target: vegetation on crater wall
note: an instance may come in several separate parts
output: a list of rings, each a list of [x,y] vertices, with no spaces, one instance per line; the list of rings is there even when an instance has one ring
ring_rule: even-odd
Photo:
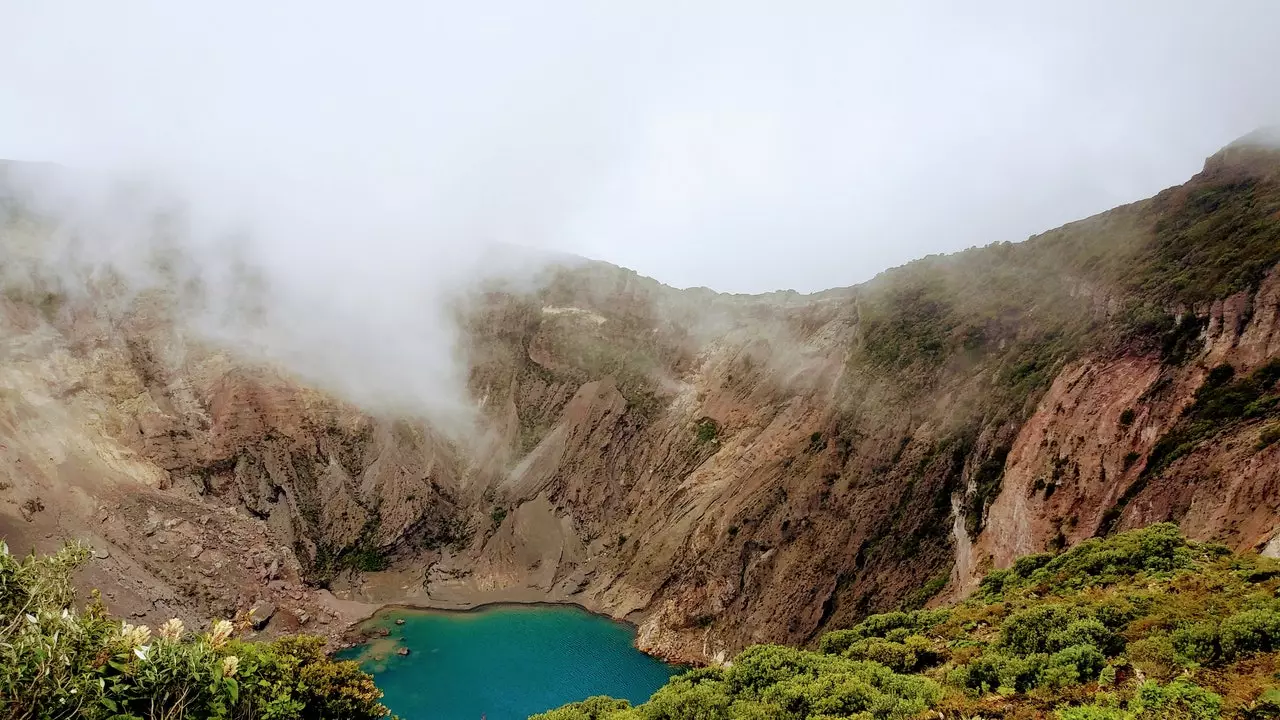
[[[1256,287],[1262,278],[1280,259],[1280,224],[1275,220],[1280,208],[1280,195],[1273,184],[1254,177],[1216,179],[1192,184],[1183,191],[1169,194],[1166,200],[1169,206],[1155,224],[1154,241],[1145,247],[1138,260],[1135,272],[1127,274],[1129,287],[1135,292],[1164,303],[1190,305],[1207,302]]]
[[[851,414],[856,414],[868,381],[887,387],[901,405],[913,407],[930,398],[950,398],[959,411],[949,412],[940,433],[951,438],[997,437],[1001,428],[1016,427],[1030,415],[1048,387],[1068,363],[1083,356],[1135,351],[1156,354],[1168,366],[1182,365],[1200,354],[1209,301],[1253,290],[1280,259],[1280,186],[1273,180],[1232,172],[1206,172],[1179,188],[1040,235],[1018,244],[999,243],[947,256],[931,256],[888,271],[857,290],[859,341],[846,359],[849,390],[844,398]],[[972,536],[982,530],[985,508],[1002,486],[1004,447],[995,441],[968,444],[975,456],[966,459],[965,530]],[[1185,421],[1158,446],[1143,477],[1149,476],[1211,434],[1208,423]],[[1270,409],[1256,404],[1240,413],[1267,413]],[[1122,426],[1134,421],[1132,409],[1121,418]],[[1272,402],[1262,393],[1256,403]],[[1270,432],[1259,443],[1274,441]],[[1141,458],[1126,459],[1126,468]]]
[[[813,651],[769,645],[750,647],[725,667],[696,670],[676,678],[639,706],[608,698],[594,698],[536,716],[536,720],[711,720],[749,718],[788,720],[843,718],[889,720],[935,717],[1082,720],[1262,718],[1280,716],[1280,562],[1253,555],[1234,555],[1223,546],[1187,541],[1172,524],[1161,524],[1103,539],[1091,539],[1066,552],[1022,557],[1011,568],[987,574],[974,598],[953,607],[873,615],[852,628],[826,633]]]
[[[1259,367],[1243,378],[1236,378],[1234,368],[1229,365],[1220,365],[1212,369],[1196,393],[1194,400],[1174,425],[1159,438],[1148,455],[1140,476],[1104,514],[1097,535],[1107,535],[1119,520],[1128,504],[1146,489],[1149,482],[1172,464],[1224,431],[1240,423],[1273,416],[1280,411],[1280,358]],[[1268,438],[1270,428],[1263,428],[1259,437],[1259,450],[1275,440]],[[1142,456],[1132,452],[1125,456],[1125,470]]]
[[[1187,409],[1174,427],[1159,439],[1149,455],[1144,474],[1153,475],[1192,450],[1201,443],[1240,421],[1271,415],[1280,407],[1280,388],[1275,387],[1280,379],[1280,358],[1258,368],[1244,378],[1234,379],[1234,369],[1229,365],[1221,365],[1212,369],[1197,392],[1193,404]]]

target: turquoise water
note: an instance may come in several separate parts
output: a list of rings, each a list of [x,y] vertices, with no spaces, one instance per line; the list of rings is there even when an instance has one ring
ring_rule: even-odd
[[[466,613],[411,610],[394,610],[379,614],[369,625],[390,630],[391,636],[343,653],[341,658],[359,660],[384,692],[383,703],[404,720],[524,720],[527,716],[595,695],[610,695],[641,703],[682,668],[667,665],[633,648],[634,629],[571,606],[497,606]],[[411,654],[402,657],[394,651],[406,646]]]

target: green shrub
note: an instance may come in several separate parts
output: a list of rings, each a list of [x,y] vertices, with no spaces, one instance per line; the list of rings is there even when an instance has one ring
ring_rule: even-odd
[[[616,718],[620,712],[630,710],[631,704],[626,700],[616,699],[605,696],[595,696],[582,701],[569,704],[549,712],[532,716],[529,720],[603,720]]]
[[[1081,608],[1055,604],[1037,606],[1014,614],[1005,620],[1001,627],[1000,646],[1007,651],[1019,655],[1028,655],[1038,653],[1053,653],[1075,646],[1090,646],[1107,655],[1113,655],[1123,650],[1123,642],[1100,621]]]
[[[1050,658],[1037,685],[1053,687],[1063,687],[1097,680],[1106,664],[1106,658],[1098,648],[1092,645],[1074,645],[1054,653]]]
[[[1249,720],[1273,720],[1280,717],[1280,688],[1270,688],[1262,693],[1255,701],[1244,708],[1243,717]]]
[[[1127,471],[1131,467],[1141,458],[1141,454],[1135,451],[1127,452],[1122,461],[1122,469]]]
[[[696,425],[696,440],[699,445],[715,442],[718,437],[719,427],[715,420],[711,418],[701,418]]]
[[[1230,660],[1253,653],[1273,650],[1280,646],[1280,614],[1270,608],[1244,611],[1231,616],[1224,620],[1219,627],[1219,640],[1223,656]]]
[[[1141,573],[1160,573],[1190,566],[1193,556],[1192,548],[1173,523],[1159,523],[1104,539],[1092,538],[1084,541],[1067,551],[1044,561],[1039,558],[1021,567],[1016,564],[1008,570],[991,572],[980,584],[980,593],[989,599],[997,598],[1007,591],[1034,583],[1044,584],[1058,591],[1095,586],[1104,586],[1130,579]]]
[[[1220,657],[1218,628],[1212,622],[1202,622],[1185,626],[1174,631],[1171,635],[1172,646],[1181,657],[1192,662],[1202,664],[1210,664],[1214,662]]]
[[[636,710],[636,716],[648,720],[693,720],[699,718],[756,718],[778,720],[830,717],[854,717],[883,720],[909,720],[935,704],[942,698],[941,688],[931,680],[917,675],[901,675],[873,662],[862,662],[834,656],[778,646],[753,646],[740,654],[729,668],[696,670],[673,679]],[[547,715],[540,716],[540,720],[578,720],[582,715]],[[602,716],[614,720],[631,716],[616,713]]]
[[[928,638],[918,635],[909,635],[900,642],[877,638],[867,638],[856,641],[841,654],[845,657],[856,660],[867,660],[877,662],[896,672],[905,673],[915,672],[926,666],[932,665],[939,661],[940,657],[934,650]]]
[[[820,639],[819,646],[820,652],[832,654],[842,654],[856,641],[868,638],[888,638],[896,631],[901,632],[898,641],[910,634],[928,630],[947,620],[950,616],[949,609],[919,610],[905,612],[898,611],[869,616],[851,629],[829,632]]]
[[[874,614],[848,629],[828,632],[819,639],[817,653],[773,646],[749,647],[727,667],[696,670],[672,681],[641,706],[608,706],[606,720],[817,720],[887,718],[1066,718],[1070,720],[1203,720],[1220,716],[1243,720],[1275,717],[1271,706],[1280,707],[1280,694],[1266,695],[1276,682],[1280,562],[1253,554],[1233,555],[1221,544],[1188,542],[1172,525],[1162,524],[1086,542],[1067,552],[1020,557],[1009,569],[990,572],[982,583],[983,592],[948,609]],[[545,720],[582,720],[581,709],[568,705],[563,715],[545,716]]]
[[[1170,635],[1166,633],[1153,633],[1152,635],[1134,640],[1127,645],[1126,654],[1134,666],[1148,675],[1162,679],[1168,679],[1181,670],[1185,662],[1174,647]]]
[[[1064,630],[1072,622],[1081,618],[1078,609],[1060,605],[1045,605],[1028,609],[1014,614],[1002,624],[1000,634],[1000,646],[1007,651],[1019,655],[1050,652],[1059,648],[1051,647],[1051,635]]]
[[[83,611],[76,610],[69,577],[89,557],[85,547],[71,544],[55,555],[16,559],[0,541],[0,718],[85,718],[89,720],[234,720],[253,718],[281,720],[372,720],[387,717],[387,709],[377,702],[382,694],[354,662],[334,662],[323,653],[324,639],[296,636],[269,643],[249,643],[232,640],[233,623],[220,621],[207,633],[188,633],[178,620],[168,621],[155,635],[148,628],[111,620],[96,600]]]
[[[1149,680],[1142,685],[1130,706],[1138,718],[1159,718],[1163,720],[1217,720],[1221,717],[1222,707],[1222,697],[1184,679],[1178,679],[1166,685],[1162,685],[1154,680]]]
[[[1135,411],[1131,408],[1127,408],[1122,411],[1119,417],[1119,422],[1122,427],[1130,427],[1136,418]]]
[[[1050,660],[1050,655],[1041,653],[1024,656],[1016,656],[996,651],[988,651],[971,661],[952,670],[947,678],[949,684],[981,694],[995,692],[1006,694],[1029,691],[1039,686]]]
[[[1153,681],[1148,681],[1142,684],[1126,709],[1122,709],[1117,703],[1084,705],[1057,709],[1058,720],[1219,720],[1222,716],[1222,698],[1216,694],[1187,681],[1180,679],[1166,685]]]

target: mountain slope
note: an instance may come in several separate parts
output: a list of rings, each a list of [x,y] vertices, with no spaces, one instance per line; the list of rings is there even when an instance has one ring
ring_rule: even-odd
[[[1247,137],[1218,153],[1184,186],[1026,240],[921,259],[859,286],[820,293],[741,296],[673,289],[601,262],[551,271],[528,293],[501,286],[482,288],[461,308],[468,388],[481,419],[469,432],[364,412],[276,369],[258,366],[183,329],[179,288],[137,295],[99,284],[89,296],[32,281],[10,282],[0,306],[3,328],[0,529],[14,544],[47,545],[68,534],[88,538],[108,556],[100,583],[141,616],[188,612],[192,620],[266,602],[279,609],[270,629],[340,622],[362,610],[341,599],[454,606],[493,600],[568,600],[639,623],[642,648],[675,658],[705,662],[758,642],[805,643],[874,612],[965,595],[990,567],[1005,567],[1017,556],[1160,520],[1175,520],[1194,538],[1220,540],[1237,549],[1268,546],[1280,521],[1273,367],[1280,345],[1280,153]],[[4,242],[40,242],[39,221],[8,225]]]

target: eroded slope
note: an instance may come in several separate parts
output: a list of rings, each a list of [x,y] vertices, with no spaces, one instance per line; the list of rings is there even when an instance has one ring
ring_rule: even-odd
[[[876,611],[964,594],[986,570],[1023,554],[1158,520],[1176,519],[1192,537],[1223,540],[1236,549],[1268,546],[1278,521],[1274,387],[1259,375],[1280,353],[1280,162],[1274,152],[1243,140],[1208,160],[1204,172],[1179,188],[1030,239],[911,263],[861,286],[812,295],[731,296],[672,288],[601,263],[550,271],[532,291],[488,286],[460,306],[469,393],[479,410],[474,426],[441,428],[420,419],[371,414],[297,381],[283,369],[259,366],[183,330],[172,289],[132,296],[101,285],[87,295],[27,282],[5,292],[3,313],[0,532],[38,546],[68,534],[89,538],[109,556],[103,578],[121,604],[158,618],[179,608],[195,617],[223,612],[226,604],[269,604],[280,627],[331,622],[359,609],[334,598],[458,605],[498,599],[566,599],[640,622],[642,647],[680,659],[713,660],[757,641],[804,643]],[[1214,387],[1242,395],[1198,427]],[[8,236],[38,234],[38,225],[7,229]]]

